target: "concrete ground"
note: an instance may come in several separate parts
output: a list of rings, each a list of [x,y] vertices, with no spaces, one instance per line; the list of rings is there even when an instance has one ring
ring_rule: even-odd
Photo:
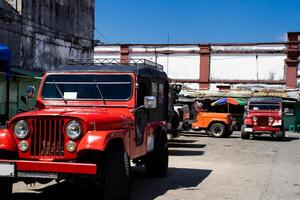
[[[244,199],[254,200],[259,199],[264,200],[285,199],[300,199],[300,142],[299,138],[300,134],[294,133],[289,133],[288,138],[284,141],[279,141],[268,136],[263,136],[248,140],[241,140],[239,132],[235,132],[230,138],[214,138],[199,134],[189,133],[182,133],[182,136],[170,143],[170,167],[168,177],[163,179],[155,179],[147,177],[142,168],[133,167],[132,193],[131,200],[149,200],[153,199],[162,200],[172,200],[209,199],[213,200],[220,199]],[[66,183],[56,184],[53,182],[46,185],[27,186],[22,183],[18,183],[14,185],[14,199],[20,200],[27,199],[33,200],[34,199],[93,199],[93,192],[78,186],[71,185]]]

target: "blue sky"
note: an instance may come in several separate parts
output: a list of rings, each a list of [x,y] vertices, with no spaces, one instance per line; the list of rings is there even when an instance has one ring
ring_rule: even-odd
[[[285,33],[291,31],[300,31],[300,0],[95,0],[95,26],[98,31],[95,31],[95,38],[107,43],[167,43],[169,34],[170,43],[197,43],[220,42],[272,42],[283,41],[285,38]]]

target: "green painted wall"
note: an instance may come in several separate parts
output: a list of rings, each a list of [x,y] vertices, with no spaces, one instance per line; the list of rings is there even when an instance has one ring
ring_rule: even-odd
[[[300,103],[298,102],[296,103],[291,104],[293,105],[295,111],[293,116],[291,116],[287,115],[283,117],[284,121],[284,125],[286,130],[289,130],[294,129],[296,131],[297,127],[300,123]]]
[[[17,76],[10,80],[9,99],[9,119],[13,116],[18,113],[19,109],[21,109],[26,110],[26,106],[20,99],[21,96],[26,94],[27,86],[31,85],[35,86],[36,90],[35,93],[35,97],[36,97],[38,89],[39,89],[40,82],[40,78],[36,78],[23,76]],[[6,87],[7,83],[5,79],[3,74],[0,74],[0,117],[4,118],[4,116],[6,113]],[[31,99],[28,101],[30,106],[34,106],[36,101],[36,99]],[[4,119],[0,119],[1,122]],[[3,125],[5,124],[0,124],[0,126]]]

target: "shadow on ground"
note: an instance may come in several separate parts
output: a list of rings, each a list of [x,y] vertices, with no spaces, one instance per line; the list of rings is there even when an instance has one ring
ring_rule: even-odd
[[[151,200],[166,193],[167,191],[185,188],[187,189],[195,187],[199,184],[206,178],[207,178],[213,170],[198,169],[176,168],[169,168],[169,172],[167,178],[157,179],[148,177],[143,168],[139,167],[132,167],[132,189],[131,200]],[[40,189],[31,190],[39,193],[13,193],[13,200],[64,200],[68,199],[77,200],[93,200],[100,199],[96,197],[96,191],[82,186],[76,185],[71,184],[66,182],[61,182],[63,183],[51,185]]]
[[[202,148],[206,147],[206,144],[194,144],[195,141],[191,140],[171,140],[173,141],[169,141],[169,147],[174,148]],[[192,142],[190,141],[193,141],[194,142]]]
[[[69,199],[76,200],[94,200],[98,199],[97,196],[96,191],[79,185],[75,185],[67,182],[63,182],[61,183],[52,185],[39,189],[31,189],[32,192],[37,192],[35,193],[22,193],[18,192],[13,194],[13,200],[65,200]]]
[[[205,151],[196,151],[192,150],[194,151],[190,150],[175,150],[171,149],[170,151],[169,149],[169,155],[176,156],[200,156],[205,154]]]
[[[267,136],[264,135],[260,136],[255,136],[251,139],[253,140],[260,141],[267,141],[282,142],[290,142],[294,140],[299,140],[299,137],[286,137],[283,139],[279,139],[275,137]]]
[[[197,131],[184,131],[180,133],[181,136],[188,137],[212,137],[212,138],[214,137],[204,132],[200,131],[199,132]],[[229,137],[224,137],[221,139],[234,139],[239,138],[241,137],[236,135],[232,135]]]
[[[131,199],[134,200],[152,200],[164,194],[169,190],[184,189],[190,189],[196,187],[205,179],[209,176],[212,171],[213,170],[199,169],[175,168],[170,168],[169,171],[168,177],[163,179],[156,179],[150,178],[145,174],[143,169],[137,167],[134,171],[135,177],[133,180],[132,194]]]

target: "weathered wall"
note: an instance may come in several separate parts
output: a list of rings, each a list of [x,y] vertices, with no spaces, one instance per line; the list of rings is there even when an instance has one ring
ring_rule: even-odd
[[[287,56],[283,54],[275,55],[250,55],[244,54],[240,55],[240,54],[233,55],[233,54],[229,55],[219,54],[215,55],[211,55],[210,72],[210,80],[240,80],[244,81],[249,80],[264,80],[269,81],[280,80],[284,80],[284,68],[285,64],[284,61]]]
[[[46,0],[42,1],[32,0],[23,0],[21,13],[19,13],[7,4],[4,0],[0,0],[0,42],[5,44],[12,48],[12,64],[27,69],[33,69],[38,70],[41,68],[45,70],[56,68],[66,63],[67,59],[72,58],[89,58],[93,56],[94,4],[94,0],[83,0],[79,1],[67,0]]]
[[[19,14],[19,13],[3,0],[0,0],[0,43],[4,44],[10,47],[12,51],[12,58],[13,64],[19,64],[20,62],[20,36],[18,32],[20,32],[21,28],[21,24],[19,23],[14,23],[14,21],[18,20]]]

